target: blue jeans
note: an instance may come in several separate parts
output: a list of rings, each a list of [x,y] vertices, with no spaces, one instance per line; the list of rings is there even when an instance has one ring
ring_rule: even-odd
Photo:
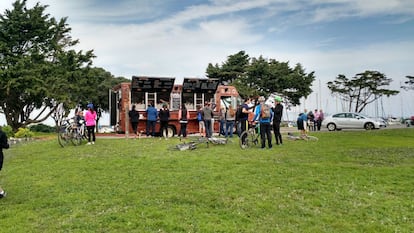
[[[211,119],[207,120],[204,120],[205,123],[206,135],[207,138],[211,138],[212,136],[212,123]]]
[[[225,135],[226,121],[224,120],[220,120],[220,128],[219,135]]]
[[[147,121],[146,128],[146,135],[149,136],[150,134],[150,129],[151,131],[151,136],[155,136],[155,131],[156,121]]]
[[[227,136],[233,137],[233,133],[234,121],[226,121],[226,124],[225,137],[229,137]]]

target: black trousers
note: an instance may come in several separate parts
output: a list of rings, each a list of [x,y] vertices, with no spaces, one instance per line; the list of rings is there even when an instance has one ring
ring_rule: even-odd
[[[184,137],[187,137],[187,123],[180,123],[180,132],[178,136],[182,136],[181,135]]]
[[[88,138],[88,142],[91,142],[91,138],[94,143],[95,141],[95,126],[87,126]],[[92,135],[92,139],[91,137]]]
[[[273,124],[273,129],[276,141],[276,144],[282,144],[282,137],[280,131],[280,123],[282,123],[278,121],[274,121]]]
[[[261,121],[260,125],[261,143],[261,148],[265,148],[266,142],[266,138],[267,140],[269,149],[270,148],[272,148],[272,140],[271,127],[270,122],[262,123]]]

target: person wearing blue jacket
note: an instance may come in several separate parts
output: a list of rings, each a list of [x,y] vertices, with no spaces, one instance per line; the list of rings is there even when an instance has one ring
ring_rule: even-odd
[[[272,110],[265,102],[265,98],[262,96],[258,98],[259,104],[256,108],[255,111],[254,121],[258,120],[260,123],[261,146],[262,149],[265,149],[266,141],[267,137],[268,147],[270,150],[272,147],[272,139],[271,128],[271,124],[273,117],[274,114]]]
[[[154,106],[153,102],[150,102],[146,111],[147,115],[146,134],[147,137],[151,135],[153,138],[155,135],[155,130],[156,122],[158,117],[158,113],[156,108]]]

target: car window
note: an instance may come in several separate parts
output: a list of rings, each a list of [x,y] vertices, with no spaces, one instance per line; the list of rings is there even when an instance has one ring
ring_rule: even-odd
[[[354,114],[350,113],[346,113],[346,118],[354,118]]]
[[[346,118],[345,113],[339,113],[334,115],[333,114],[333,118],[345,118],[345,116]]]
[[[364,119],[366,118],[362,115],[361,115],[357,114],[359,115],[355,114],[356,115],[355,118]]]

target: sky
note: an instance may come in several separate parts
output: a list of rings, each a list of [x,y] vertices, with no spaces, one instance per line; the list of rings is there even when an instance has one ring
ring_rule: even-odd
[[[115,76],[130,78],[134,75],[175,77],[179,79],[186,77],[205,77],[205,72],[209,63],[221,65],[229,56],[243,50],[251,57],[271,58],[281,62],[288,61],[292,68],[297,63],[301,63],[308,73],[314,71],[316,79],[313,85],[314,92],[297,108],[321,108],[330,113],[344,110],[340,101],[331,95],[326,86],[327,81],[332,81],[341,73],[349,78],[367,70],[379,71],[393,80],[390,89],[401,90],[400,94],[391,98],[384,97],[366,110],[368,115],[395,116],[407,116],[414,115],[414,91],[405,91],[399,88],[406,79],[406,75],[414,76],[414,0],[408,0],[161,0],[27,0],[27,6],[32,7],[37,1],[42,5],[48,5],[46,12],[58,19],[66,17],[74,39],[79,39],[78,50],[94,50],[96,57],[93,61],[95,66],[104,68]],[[7,9],[12,9],[12,0],[0,0],[1,15]]]

